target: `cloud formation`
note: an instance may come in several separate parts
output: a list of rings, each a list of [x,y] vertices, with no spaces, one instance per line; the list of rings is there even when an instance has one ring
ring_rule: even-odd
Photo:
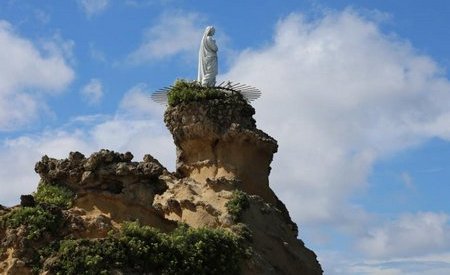
[[[161,115],[164,111],[164,106],[157,103],[149,99],[149,94],[150,92],[146,84],[142,83],[136,85],[130,89],[125,93],[121,102],[118,110],[119,114],[126,116],[139,117],[157,117]]]
[[[420,256],[429,254],[431,252],[448,251],[450,248],[450,218],[448,214],[442,213],[424,212],[420,212],[416,214],[407,214],[403,215],[396,220],[388,222],[381,226],[370,229],[367,235],[358,244],[360,250],[366,254],[374,258],[382,258],[387,259],[395,257],[414,256]]]
[[[328,274],[339,275],[357,274],[372,275],[401,275],[405,274],[412,275],[420,275],[424,274],[431,275],[441,275],[450,273],[450,254],[448,253],[432,254],[427,256],[413,257],[406,257],[400,258],[396,257],[382,260],[363,260],[355,261],[350,257],[345,258],[341,253],[337,253],[334,256],[334,266],[325,266],[325,270],[329,270]]]
[[[68,64],[64,55],[69,50],[66,45],[71,44],[62,40],[54,41],[46,41],[43,45],[45,50],[40,50],[29,40],[18,35],[14,30],[13,26],[5,21],[0,21],[0,131],[11,130],[16,129],[31,122],[45,106],[42,96],[46,94],[54,95],[62,91],[74,78],[74,73],[72,69]]]
[[[102,82],[98,79],[93,78],[81,89],[81,93],[84,98],[85,101],[90,105],[94,105],[100,103],[101,100],[103,96],[103,87]]]
[[[109,0],[78,0],[78,3],[88,17],[90,17],[99,14],[105,10],[108,6],[109,4]]]
[[[188,53],[194,56],[199,44],[202,33],[202,28],[201,24],[203,20],[199,14],[190,12],[179,12],[167,12],[161,15],[157,24],[147,29],[144,33],[143,41],[137,49],[128,56],[129,63],[137,64],[144,63],[149,61],[167,58],[182,53]]]

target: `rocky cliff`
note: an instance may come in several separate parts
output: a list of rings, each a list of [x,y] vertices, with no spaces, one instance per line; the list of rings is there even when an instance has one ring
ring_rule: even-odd
[[[277,150],[277,141],[257,128],[253,118],[254,110],[239,94],[223,94],[218,97],[181,101],[166,108],[164,119],[177,147],[177,172],[171,173],[149,154],[140,162],[133,161],[132,153],[122,154],[106,150],[102,150],[87,157],[78,152],[70,153],[67,159],[59,160],[45,156],[34,166],[41,179],[38,189],[33,195],[22,196],[22,205],[10,208],[0,207],[0,273],[11,274],[257,274],[323,274],[314,253],[305,247],[302,241],[297,238],[298,230],[284,205],[269,187],[268,176],[273,155]]]

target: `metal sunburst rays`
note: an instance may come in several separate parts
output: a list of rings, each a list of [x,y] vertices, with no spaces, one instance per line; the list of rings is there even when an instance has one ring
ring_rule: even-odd
[[[229,81],[224,81],[218,85],[212,88],[220,90],[227,92],[236,93],[241,93],[246,100],[250,102],[258,99],[261,95],[261,91],[254,87],[250,86],[246,84],[237,83],[233,83]],[[152,100],[160,104],[166,105],[168,101],[167,95],[169,91],[174,87],[172,85],[167,87],[162,88],[154,92],[151,96]]]

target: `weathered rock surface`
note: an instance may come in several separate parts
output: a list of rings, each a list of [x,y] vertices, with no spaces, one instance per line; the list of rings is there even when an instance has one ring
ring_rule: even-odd
[[[164,116],[164,120],[168,128],[172,133],[177,150],[177,171],[181,176],[190,178],[202,183],[209,179],[227,178],[231,180],[236,179],[242,182],[239,188],[250,194],[260,195],[268,202],[277,203],[276,197],[269,187],[268,177],[270,172],[270,164],[278,147],[276,140],[257,128],[255,121],[252,116],[256,111],[240,95],[236,94],[228,97],[224,100],[215,99],[211,100],[182,103],[172,107],[168,107]]]
[[[245,211],[239,222],[235,221],[228,211],[226,205],[233,196],[233,190],[237,189],[241,183],[237,181],[223,178],[216,180],[208,180],[204,183],[198,182],[188,178],[184,178],[177,182],[170,183],[168,191],[155,197],[155,206],[162,211],[167,219],[184,222],[194,227],[221,227],[228,228],[234,231],[240,231],[240,226],[244,225],[251,232],[253,253],[243,268],[243,274],[322,274],[320,266],[316,259],[316,255],[304,246],[303,242],[297,239],[297,227],[290,219],[288,220],[283,210],[278,209],[275,205],[265,202],[261,197],[254,195],[249,197],[249,208]]]
[[[273,154],[277,151],[277,141],[258,129],[253,118],[254,109],[239,96],[231,96],[224,100],[208,100],[180,104],[174,107],[168,107],[165,116],[166,124],[173,135],[177,150],[177,173],[170,173],[156,160],[147,154],[141,162],[135,162],[131,153],[122,154],[107,150],[102,150],[87,157],[78,152],[71,152],[67,159],[58,160],[45,156],[35,165],[35,170],[41,177],[41,184],[67,187],[75,194],[72,205],[64,210],[44,203],[41,207],[48,211],[54,211],[63,221],[54,233],[44,232],[40,239],[32,241],[27,238],[25,225],[12,229],[0,224],[0,274],[30,274],[34,255],[41,244],[67,238],[74,239],[86,238],[90,239],[105,238],[110,231],[118,230],[124,221],[139,220],[141,224],[155,227],[164,232],[171,232],[180,221],[194,228],[222,228],[247,237],[247,244],[252,251],[243,263],[241,269],[243,274],[323,274],[314,253],[305,247],[302,241],[297,238],[298,230],[284,205],[270,189],[268,179]],[[248,206],[243,209],[239,219],[231,212],[228,206],[237,190],[247,191]],[[23,205],[12,208],[0,208],[0,218],[21,207],[32,206],[34,197],[24,196]],[[45,267],[52,264],[53,258],[43,259]]]
[[[63,160],[57,160],[45,156],[35,165],[35,170],[40,176],[42,181],[48,184],[63,185],[67,186],[77,194],[74,205],[89,212],[109,213],[112,220],[118,222],[138,219],[150,225],[166,230],[167,224],[154,209],[152,205],[155,195],[160,194],[167,190],[166,182],[174,178],[159,162],[149,155],[145,155],[143,162],[132,162],[133,156],[130,152],[122,154],[107,150],[101,150],[87,158],[79,152],[71,152],[68,158]],[[173,225],[168,227],[173,228]]]

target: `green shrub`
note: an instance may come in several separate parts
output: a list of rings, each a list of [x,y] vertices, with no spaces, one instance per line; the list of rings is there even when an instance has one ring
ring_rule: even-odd
[[[250,205],[249,202],[248,196],[245,192],[238,190],[234,190],[232,196],[232,197],[225,205],[230,215],[233,217],[234,221],[239,221],[244,210],[248,209]]]
[[[236,235],[221,229],[195,229],[181,226],[173,232],[168,234],[160,232],[148,226],[140,226],[137,222],[123,224],[121,232],[115,234],[110,234],[106,239],[95,239],[67,240],[61,241],[59,248],[55,255],[57,259],[48,268],[52,273],[61,274],[105,274],[114,269],[127,273],[140,274],[144,273],[169,274],[239,274],[240,261],[244,254],[245,250]]]
[[[241,246],[236,235],[225,230],[204,228],[195,229],[186,227],[180,227],[170,235],[172,249],[177,257],[168,262],[165,273],[172,274],[238,274],[240,268],[239,264],[244,252]]]
[[[252,231],[247,224],[245,224],[240,222],[231,226],[230,229],[239,237],[242,242],[252,242],[253,240],[253,233]]]
[[[201,85],[196,81],[190,82],[183,80],[177,80],[167,95],[168,99],[168,103],[170,106],[174,106],[182,102],[187,102],[204,100],[209,99],[224,99],[227,95],[226,93],[213,87],[205,87]]]
[[[37,191],[34,195],[35,200],[39,203],[50,204],[64,208],[68,208],[71,207],[74,193],[66,187],[57,185],[52,185],[44,183],[40,183],[38,186]]]
[[[81,239],[79,240],[64,240],[60,242],[57,260],[52,270],[57,274],[108,274],[108,270],[121,265],[120,261],[126,258],[124,249],[120,247],[118,242],[110,239]]]
[[[133,266],[139,270],[146,271],[155,271],[162,270],[169,257],[171,252],[167,234],[160,233],[159,231],[154,228],[147,226],[140,226],[136,221],[131,223],[125,223],[122,227],[122,232],[119,239],[122,246],[125,248],[126,254],[130,256],[127,260],[128,266]]]
[[[56,214],[51,211],[40,206],[34,207],[23,207],[17,208],[5,215],[0,218],[0,226],[10,228],[16,229],[22,225],[26,226],[27,238],[31,240],[36,240],[40,238],[43,234],[45,232],[55,233],[59,227],[61,223],[61,214],[56,212]]]

